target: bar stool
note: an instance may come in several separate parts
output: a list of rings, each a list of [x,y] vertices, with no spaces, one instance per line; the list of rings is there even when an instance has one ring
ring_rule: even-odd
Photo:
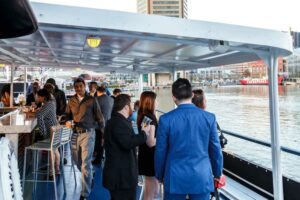
[[[57,190],[56,185],[55,168],[54,166],[55,162],[54,153],[61,145],[61,139],[63,127],[59,125],[51,127],[51,133],[52,137],[50,139],[50,143],[44,142],[39,142],[35,143],[32,145],[25,148],[24,166],[23,171],[23,186],[23,193],[24,191],[25,181],[28,182],[33,182],[36,184],[36,182],[53,182],[54,186],[55,198],[55,200],[57,200]],[[50,153],[52,169],[53,180],[39,181],[37,179],[37,173],[39,162],[38,153],[41,151],[47,151]],[[26,180],[25,177],[26,173],[26,169],[27,153],[29,149],[35,153],[34,158],[33,166],[34,180]],[[36,192],[36,186],[34,188]]]
[[[75,181],[75,187],[77,186],[77,182],[76,177],[74,163],[72,151],[72,136],[73,132],[72,129],[70,129],[64,126],[62,129],[61,143],[62,153],[61,159],[63,163],[65,152],[65,145],[69,145],[71,157],[71,168],[73,171],[73,173]]]

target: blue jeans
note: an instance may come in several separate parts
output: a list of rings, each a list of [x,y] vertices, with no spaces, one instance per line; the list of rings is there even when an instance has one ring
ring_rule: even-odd
[[[84,133],[77,135],[79,134],[74,133],[73,137],[78,138],[74,141],[77,141],[76,144],[72,144],[72,151],[74,160],[79,170],[81,171],[82,175],[82,188],[81,195],[84,197],[88,197],[91,192],[92,188],[92,180],[93,176],[92,167],[92,158],[94,149],[95,137],[95,130],[92,129],[91,132],[88,132]]]
[[[172,194],[165,192],[164,195],[164,200],[185,200],[187,195],[181,194]],[[209,200],[210,196],[210,193],[206,194],[190,194],[188,195],[190,200]]]

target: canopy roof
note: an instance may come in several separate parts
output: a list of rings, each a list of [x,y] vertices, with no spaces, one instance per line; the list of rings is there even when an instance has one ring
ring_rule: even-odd
[[[81,67],[98,72],[107,72],[111,71],[144,73],[153,72],[165,72],[174,70],[193,69],[198,68],[231,64],[251,61],[259,59],[258,55],[268,54],[275,51],[278,56],[286,56],[292,53],[292,41],[289,33],[241,26],[158,16],[97,9],[67,6],[31,2],[32,8],[38,22],[39,30],[33,34],[23,37],[0,40],[0,62],[8,62],[20,65],[30,65],[34,66],[68,68]],[[91,48],[87,45],[86,38],[91,35],[99,36],[102,41],[99,48]]]

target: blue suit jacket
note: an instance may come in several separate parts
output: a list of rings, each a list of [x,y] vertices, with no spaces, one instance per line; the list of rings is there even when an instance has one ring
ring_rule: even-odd
[[[155,172],[156,176],[159,180],[164,182],[164,188],[166,192],[173,194],[197,194],[208,193],[214,190],[213,181],[213,177],[218,177],[222,174],[223,164],[223,159],[216,126],[216,120],[215,115],[198,108],[192,104],[181,104],[174,110],[160,117],[158,127],[155,156]]]

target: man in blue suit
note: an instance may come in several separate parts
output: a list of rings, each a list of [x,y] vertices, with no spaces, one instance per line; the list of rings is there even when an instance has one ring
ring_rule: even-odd
[[[215,115],[198,108],[191,103],[192,95],[192,88],[190,82],[186,79],[180,78],[172,84],[172,93],[174,102],[178,107],[170,112],[160,117],[158,128],[155,155],[155,173],[158,180],[164,183],[164,200],[170,200],[185,199],[186,195],[189,195],[189,198],[195,200],[208,200],[210,193],[214,191],[214,177],[216,181],[222,175],[223,163],[223,158],[217,132]]]

